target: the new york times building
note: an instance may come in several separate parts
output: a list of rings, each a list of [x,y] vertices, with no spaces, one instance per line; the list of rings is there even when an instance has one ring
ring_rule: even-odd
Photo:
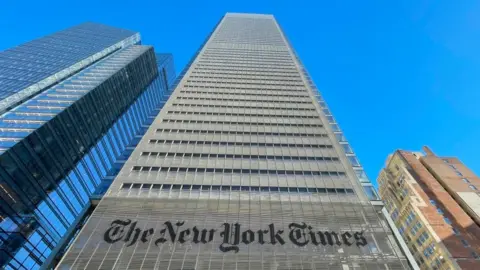
[[[408,269],[409,265],[399,248],[387,223],[371,203],[378,198],[346,140],[275,19],[271,15],[226,14],[184,71],[173,93],[127,162],[59,265],[59,269],[345,269]]]

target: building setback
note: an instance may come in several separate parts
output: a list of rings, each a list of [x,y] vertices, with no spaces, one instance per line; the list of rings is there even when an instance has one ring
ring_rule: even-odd
[[[2,269],[40,269],[54,266],[63,251],[91,211],[91,199],[97,199],[105,192],[143,134],[150,123],[152,114],[156,115],[169,95],[168,85],[173,81],[174,76],[172,55],[166,54],[155,55],[152,46],[141,46],[139,33],[95,23],[85,23],[0,52],[0,197],[0,265]]]
[[[409,265],[400,250],[381,210],[383,206],[339,128],[273,16],[265,15],[228,13],[222,19],[184,71],[173,93],[126,163],[60,263],[57,269],[322,269],[408,269]]]
[[[457,158],[436,156],[431,150],[425,147],[425,155],[419,152],[411,152],[399,150],[390,155],[385,166],[378,178],[380,193],[386,208],[415,258],[419,266],[423,269],[480,269],[480,230],[478,220],[480,200],[478,189],[480,188],[480,179],[461,162]]]

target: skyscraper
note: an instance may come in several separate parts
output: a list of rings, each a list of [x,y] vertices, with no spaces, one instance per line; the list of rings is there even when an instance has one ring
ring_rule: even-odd
[[[58,256],[68,244],[90,211],[91,198],[97,198],[104,193],[143,134],[151,121],[151,115],[156,114],[169,95],[168,85],[172,83],[174,76],[172,56],[167,54],[155,55],[152,47],[140,45],[139,33],[94,23],[85,23],[1,52],[0,57],[0,190],[0,265],[2,269],[36,269],[53,265]]]
[[[437,157],[427,146],[424,153],[398,150],[388,157],[385,168],[381,172],[378,178],[380,193],[388,211],[413,254],[419,265],[422,269],[480,269],[480,228],[478,223],[480,199],[479,191],[480,187],[480,179],[461,162],[457,158],[449,157]]]
[[[223,18],[184,71],[173,93],[140,142],[59,265],[58,269],[258,269],[408,269],[408,265],[380,211],[383,206],[340,130],[273,16],[229,13]]]

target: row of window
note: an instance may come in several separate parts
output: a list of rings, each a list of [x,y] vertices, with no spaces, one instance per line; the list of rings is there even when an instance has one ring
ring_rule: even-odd
[[[296,133],[280,132],[262,132],[246,131],[224,130],[208,130],[186,129],[157,129],[156,132],[159,133],[165,132],[166,133],[172,132],[173,133],[201,134],[217,134],[240,135],[248,135],[271,136],[285,136],[306,137],[328,137],[328,134],[314,133],[300,133],[294,132]]]
[[[234,101],[249,102],[247,101],[255,102],[276,103],[300,104],[312,104],[311,100],[306,101],[292,100],[272,100],[252,99],[245,98],[245,99],[224,98],[220,98],[210,97],[206,98],[202,97],[186,97],[178,96],[175,98],[179,99],[198,100],[206,100],[211,101],[209,100],[222,101]]]
[[[447,217],[444,216],[444,213],[442,209],[437,205],[436,201],[435,201],[431,199],[430,198],[430,203],[434,206],[436,207],[437,212],[441,215],[442,215],[443,218],[446,223],[450,225],[452,224],[451,220]]]
[[[260,58],[265,59],[271,59],[288,60],[292,60],[292,59],[289,55],[285,54],[285,55],[254,51],[249,51],[248,53],[242,52],[221,51],[213,50],[208,50],[203,53],[202,57],[208,57],[206,58],[215,57],[226,57],[230,58],[232,57],[246,59],[252,58],[256,59]]]
[[[333,148],[332,145],[316,144],[303,144],[281,143],[271,143],[249,142],[240,142],[218,141],[211,141],[189,140],[149,140],[149,143],[154,144],[184,144],[207,145],[216,145],[239,146],[244,146],[273,147],[298,147],[317,148],[321,148],[326,149]]]
[[[270,57],[282,59],[292,59],[287,51],[280,51],[262,50],[258,49],[254,50],[237,49],[230,48],[226,49],[214,48],[216,49],[207,49],[202,56],[204,55],[209,56],[224,56],[247,57]]]
[[[227,62],[227,60],[229,64],[235,63],[242,64],[264,64],[268,65],[272,64],[280,66],[294,66],[293,61],[291,61],[291,59],[286,60],[274,59],[266,59],[252,58],[248,59],[244,58],[228,57],[204,57],[202,56],[198,63],[220,63]]]
[[[210,91],[197,91],[181,90],[180,93],[193,94],[205,94],[226,95],[231,95],[252,96],[265,96],[286,97],[294,97],[303,98],[310,97],[307,95],[297,95],[277,94],[266,94],[271,91],[267,90],[260,90],[264,92],[260,93],[246,93],[238,92]]]
[[[307,124],[301,123],[303,124],[295,123],[282,123],[276,122],[272,123],[264,122],[245,122],[223,121],[219,121],[197,120],[193,120],[171,119],[163,119],[163,122],[178,123],[182,123],[203,124],[212,124],[233,125],[240,125],[261,126],[283,126],[304,127],[321,127],[324,125],[318,124]]]
[[[179,103],[175,103],[170,106],[190,107],[215,108],[231,108],[248,109],[269,110],[281,110],[286,111],[284,110],[305,111],[314,111],[317,109],[313,108],[309,108],[287,107],[274,107],[254,106],[232,105],[209,104],[189,104]]]
[[[249,59],[255,60],[257,59],[262,60],[266,59],[267,60],[276,60],[284,62],[288,62],[292,63],[293,61],[291,58],[283,56],[277,57],[273,55],[255,54],[246,54],[242,55],[238,54],[219,54],[213,53],[209,52],[211,53],[206,53],[202,54],[201,58],[203,59],[205,58],[209,59],[209,58],[230,59],[240,59],[238,60]]]
[[[194,75],[190,75],[189,78],[200,78],[204,80],[206,79],[221,80],[231,80],[262,81],[272,81],[283,82],[281,81],[290,82],[295,82],[302,83],[301,77],[297,75],[298,76],[283,76],[279,75],[275,76],[248,75],[241,73],[233,74],[223,73],[211,73],[205,72],[201,73],[197,72],[195,74],[201,74],[200,76]],[[216,74],[219,76],[212,76],[212,74]],[[224,76],[229,75],[231,76]]]
[[[189,79],[185,82],[190,83],[201,83],[206,84],[210,83],[231,84],[237,84],[256,85],[260,85],[261,87],[266,86],[276,86],[274,87],[283,86],[300,86],[304,87],[305,86],[301,80],[292,78],[282,77],[265,78],[249,76],[239,77],[240,76],[232,77],[224,77],[218,76],[214,77],[200,76],[191,76],[188,78],[200,78],[202,79],[193,80]]]
[[[256,60],[260,59],[265,61],[270,60],[276,61],[276,60],[285,62],[285,60],[288,61],[292,62],[292,58],[288,57],[281,56],[279,57],[271,55],[263,55],[255,54],[257,55],[247,54],[240,55],[236,54],[219,54],[205,53],[202,55],[202,59],[217,59],[221,60],[223,59],[234,60],[238,59],[240,60],[244,60],[251,59]]]
[[[191,73],[192,75],[197,74],[201,75],[202,74],[206,75],[207,78],[217,78],[215,77],[209,77],[207,76],[216,75],[232,75],[232,76],[228,78],[243,78],[244,76],[265,77],[270,77],[274,78],[279,77],[286,78],[284,77],[298,78],[302,78],[297,74],[299,73],[292,73],[292,75],[288,75],[284,73],[279,73],[277,74],[269,72],[268,73],[246,72],[222,72],[208,71],[198,70]]]
[[[272,86],[266,86],[264,85],[260,88],[254,85],[252,86],[246,86],[242,83],[237,83],[235,79],[233,82],[225,83],[222,81],[215,83],[210,83],[206,82],[202,84],[196,84],[196,83],[192,85],[187,83],[181,88],[187,90],[191,89],[195,90],[200,88],[217,89],[238,90],[249,91],[276,91],[297,92],[302,91],[300,92],[305,92],[308,90],[303,86],[289,86],[284,84],[280,84]]]
[[[202,69],[207,68],[215,68],[219,69],[226,68],[230,68],[233,70],[239,71],[240,72],[245,70],[254,69],[260,69],[264,70],[267,69],[272,72],[284,71],[288,71],[295,72],[296,74],[296,69],[292,67],[282,67],[271,65],[266,65],[262,66],[258,65],[252,66],[254,65],[243,65],[221,64],[196,64],[196,68]]]
[[[234,74],[248,74],[248,72],[252,72],[257,74],[262,73],[267,75],[270,74],[290,74],[298,76],[298,72],[295,70],[286,71],[280,70],[268,70],[256,68],[242,68],[242,70],[239,70],[235,68],[228,68],[224,67],[218,68],[206,68],[204,67],[200,69],[198,68],[193,69],[193,72],[212,72],[210,73],[219,72],[230,72]]]
[[[476,188],[476,186],[472,185],[470,181],[466,178],[462,178],[462,182],[463,181],[469,185],[470,189],[475,190],[475,191],[479,189]]]
[[[316,115],[292,115],[288,114],[284,115],[270,114],[264,114],[246,113],[242,113],[220,112],[207,112],[185,111],[168,111],[167,114],[186,115],[198,115],[231,116],[237,116],[258,117],[269,117],[290,118],[298,118],[317,119],[320,117]]]
[[[207,168],[185,167],[170,167],[148,166],[133,166],[132,171],[141,172],[151,172],[149,171],[155,172],[159,171],[166,172],[189,172],[204,173],[202,172],[211,173],[223,173],[246,174],[261,174],[284,175],[300,175],[309,176],[313,175],[330,176],[343,176],[346,174],[344,172],[332,171],[319,171],[297,170],[298,171],[290,170],[277,170],[255,169],[237,169],[215,168]]]
[[[277,57],[273,55],[251,54],[235,55],[237,54],[223,54],[205,53],[202,55],[202,59],[216,59],[221,60],[225,59],[230,60],[257,60],[268,61],[266,60],[273,61],[279,61],[292,63],[293,62],[291,58],[283,56]]]
[[[457,175],[458,176],[464,177],[463,176],[463,174],[457,169],[455,165],[451,164],[448,165],[454,170]]]
[[[225,67],[230,67],[235,68],[238,70],[243,70],[243,68],[258,68],[272,70],[296,70],[295,66],[293,65],[279,65],[269,64],[253,63],[251,64],[247,62],[248,63],[217,63],[219,62],[213,63],[204,62],[202,63],[196,63],[196,67],[220,67],[218,68]]]
[[[258,50],[253,51],[249,50],[246,50],[242,48],[237,49],[235,48],[213,48],[211,49],[206,49],[204,55],[213,55],[211,54],[226,55],[244,56],[253,55],[270,56],[279,57],[286,57],[290,58],[290,54],[286,51],[284,52],[280,51]]]
[[[142,152],[141,155],[143,156],[158,157],[184,157],[207,158],[220,158],[251,159],[253,160],[257,159],[262,160],[301,160],[308,161],[306,160],[315,161],[337,161],[340,160],[336,157],[329,157],[295,156],[287,156],[279,155],[281,156],[269,155],[253,155],[231,154],[220,154],[198,153],[176,153],[168,152],[170,153],[164,152]]]
[[[354,190],[349,188],[324,188],[302,187],[285,187],[263,186],[242,186],[234,185],[236,186],[226,185],[197,185],[163,184],[151,184],[129,183],[123,183],[121,189],[161,190],[165,191],[176,190],[183,190],[188,191],[192,190],[215,191],[237,191],[260,192],[277,192],[300,193],[316,193],[336,195],[339,194],[341,195],[346,194],[354,194]]]

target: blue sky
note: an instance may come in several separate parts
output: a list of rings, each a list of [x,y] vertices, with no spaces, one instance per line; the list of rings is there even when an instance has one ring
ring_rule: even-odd
[[[143,43],[154,45],[157,52],[170,52],[174,54],[177,71],[181,70],[222,15],[227,12],[246,12],[274,14],[326,100],[371,179],[375,179],[388,154],[397,149],[420,150],[423,145],[429,145],[438,155],[457,156],[479,175],[480,167],[477,156],[480,149],[480,89],[480,2],[467,0],[460,1],[424,0],[390,1],[263,1],[259,0],[225,1],[98,1],[25,1],[3,0],[0,12],[0,50],[4,49],[85,21],[94,21],[141,32]]]

